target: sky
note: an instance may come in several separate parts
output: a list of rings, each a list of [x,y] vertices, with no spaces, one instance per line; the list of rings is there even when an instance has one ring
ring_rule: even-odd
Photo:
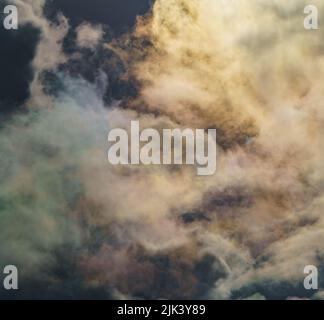
[[[315,265],[321,275],[324,270],[323,169],[324,125],[322,78],[324,73],[323,29],[307,30],[303,27],[305,1],[253,0],[135,0],[0,0],[0,8],[9,3],[17,5],[19,14],[19,29],[7,31],[0,27],[0,194],[0,268],[11,263],[19,269],[19,290],[14,293],[0,289],[0,299],[178,299],[322,299],[324,282],[320,276],[318,290],[306,290],[303,285],[305,265]],[[113,128],[129,128],[131,120],[138,120],[143,128],[188,128],[217,129],[217,173],[209,177],[198,177],[194,169],[187,166],[136,166],[114,167],[107,162],[107,134]],[[324,12],[323,1],[315,0],[321,20]]]
[[[150,4],[150,0],[140,0],[136,1],[128,0],[96,0],[92,1],[84,0],[72,0],[68,1],[58,0],[54,0],[49,6],[53,8],[56,11],[62,11],[63,14],[70,19],[70,23],[74,26],[85,21],[93,23],[100,23],[108,25],[113,29],[115,33],[120,34],[121,32],[125,31],[134,26],[137,16],[145,14],[149,10]]]

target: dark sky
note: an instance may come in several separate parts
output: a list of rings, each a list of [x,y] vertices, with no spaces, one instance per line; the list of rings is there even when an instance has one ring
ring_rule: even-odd
[[[137,16],[145,13],[149,8],[150,0],[52,0],[50,5],[54,8],[60,10],[70,19],[70,23],[74,26],[83,21],[88,21],[94,23],[101,23],[109,25],[116,33],[120,33],[133,25]]]
[[[3,12],[4,5],[8,4],[6,1],[0,0],[0,82],[0,119],[1,121],[1,116],[16,108],[28,98],[29,92],[29,84],[33,78],[33,71],[30,64],[34,57],[37,44],[39,40],[40,34],[39,30],[30,25],[24,27],[17,30],[5,30],[2,25],[4,17]]]
[[[35,54],[37,44],[39,40],[40,33],[38,29],[37,29],[29,25],[18,31],[14,31],[10,32],[0,27],[0,39],[1,43],[0,50],[0,108],[1,112],[6,113],[22,104],[28,97],[29,93],[29,84],[33,78],[33,71],[30,64]]]

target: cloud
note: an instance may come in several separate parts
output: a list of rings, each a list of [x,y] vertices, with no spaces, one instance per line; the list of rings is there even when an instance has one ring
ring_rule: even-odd
[[[319,200],[322,194],[322,170],[319,166],[323,157],[321,141],[323,142],[321,94],[318,88],[322,78],[318,70],[322,70],[323,58],[321,52],[321,32],[308,32],[303,27],[305,1],[290,2],[266,1],[185,1],[166,0],[155,2],[152,15],[139,21],[136,37],[150,40],[150,45],[142,47],[146,57],[134,62],[132,71],[141,84],[140,94],[137,100],[130,105],[134,108],[144,107],[146,111],[169,117],[173,121],[187,127],[217,128],[221,152],[216,177],[197,190],[202,196],[202,205],[194,210],[206,212],[211,222],[208,229],[233,243],[242,254],[248,252],[253,262],[264,259],[268,262],[261,266],[251,264],[245,269],[230,273],[229,279],[215,283],[214,297],[229,297],[239,288],[255,281],[260,286],[269,279],[276,278],[279,284],[287,282],[302,283],[302,266],[311,263],[323,263],[317,257],[322,249],[315,245],[313,240],[322,234],[321,215],[314,205],[322,207]],[[317,6],[322,16],[323,7],[321,2],[315,2]],[[266,296],[273,297],[268,291]]]
[[[303,267],[311,263],[323,268],[323,250],[320,239],[323,235],[323,116],[321,84],[323,63],[321,31],[309,32],[303,28],[303,0],[284,2],[275,1],[155,0],[151,13],[140,18],[134,31],[84,54],[79,47],[68,59],[62,54],[62,41],[69,25],[64,17],[58,24],[50,24],[42,14],[43,2],[25,2],[23,18],[42,30],[42,39],[33,64],[36,71],[53,70],[57,81],[52,85],[60,88],[54,95],[38,94],[33,83],[33,97],[50,99],[53,108],[44,107],[25,115],[17,116],[0,131],[1,168],[0,175],[4,182],[0,192],[1,213],[6,218],[0,240],[4,248],[0,252],[1,261],[13,261],[21,266],[25,279],[32,283],[41,277],[42,289],[51,282],[56,292],[62,293],[62,283],[68,283],[72,297],[76,295],[73,276],[62,276],[67,269],[56,271],[58,259],[63,259],[76,276],[82,296],[149,298],[286,299],[290,297],[311,298],[313,294],[303,290]],[[119,127],[129,129],[130,120],[139,120],[142,128],[216,128],[218,132],[218,171],[214,177],[197,177],[193,169],[186,167],[111,167],[106,160],[106,137],[110,128]],[[99,32],[88,24],[82,24],[76,32],[79,45],[97,44]],[[111,90],[113,76],[117,82],[122,80],[135,87],[134,93],[124,93],[117,99],[105,99],[106,90]],[[79,63],[90,67],[73,73]],[[322,16],[323,6],[320,1],[315,1]],[[51,49],[50,60],[44,58]],[[81,75],[91,73],[87,80]]]
[[[77,29],[77,42],[80,47],[93,49],[99,42],[102,39],[103,35],[103,31],[101,26],[93,26],[89,24],[81,24]]]

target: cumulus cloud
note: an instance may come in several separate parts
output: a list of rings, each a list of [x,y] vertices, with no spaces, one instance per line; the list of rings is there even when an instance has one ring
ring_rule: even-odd
[[[103,35],[103,30],[101,26],[100,25],[94,26],[90,24],[86,23],[84,23],[79,26],[76,30],[77,34],[77,42],[80,47],[93,49],[94,48],[95,48],[102,39]]]

